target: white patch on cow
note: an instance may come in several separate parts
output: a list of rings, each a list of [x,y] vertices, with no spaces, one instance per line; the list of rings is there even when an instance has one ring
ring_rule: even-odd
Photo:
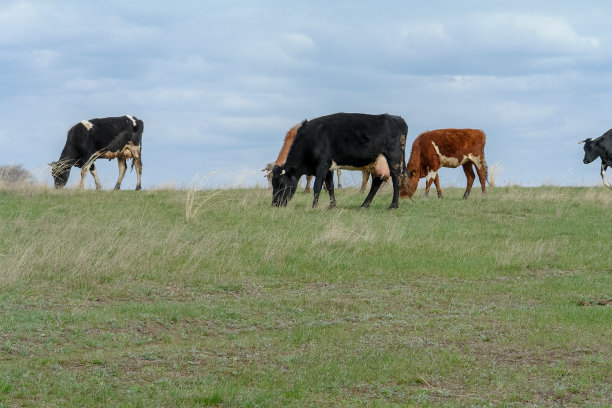
[[[482,161],[480,156],[476,156],[471,153],[463,156],[461,160],[457,158],[444,156],[440,151],[437,145],[432,140],[432,144],[437,153],[439,157],[441,167],[455,168],[459,166],[464,164],[469,161],[473,163],[480,170],[482,166]]]
[[[133,127],[136,127],[137,125],[136,121],[134,117],[130,115],[126,115],[126,117],[132,121],[133,125]]]
[[[609,188],[612,188],[612,185],[608,183],[605,177],[605,173],[606,171],[602,165],[601,171],[601,175],[604,185]]]
[[[86,120],[84,120],[80,122],[87,130],[88,131],[92,129],[93,128],[93,124],[90,122]]]
[[[461,164],[457,158],[444,156],[440,151],[438,147],[433,140],[432,143],[439,157],[440,165],[442,167],[446,167],[455,168],[467,161],[467,159],[464,155],[463,162],[462,160]]]
[[[98,153],[100,158],[109,159],[119,158],[126,159],[140,159],[141,146],[136,146],[130,141],[120,150],[112,152],[113,151],[100,152]]]
[[[385,179],[390,177],[390,173],[388,163],[384,155],[380,154],[375,161],[364,166],[359,167],[348,165],[339,164],[333,161],[329,169],[331,171],[335,171],[339,169],[352,170],[358,170],[365,171],[376,176],[381,177]]]
[[[437,173],[438,172],[429,170],[426,177],[426,181],[433,180],[436,178]]]
[[[480,156],[476,156],[471,153],[469,153],[467,157],[468,160],[470,161],[480,170],[482,166],[482,162]],[[464,162],[467,161],[466,159]]]

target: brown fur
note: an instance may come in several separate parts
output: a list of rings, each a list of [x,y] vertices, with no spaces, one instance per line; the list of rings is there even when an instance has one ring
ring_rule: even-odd
[[[297,133],[297,131],[302,124],[296,124],[287,132],[285,136],[283,145],[274,163],[268,163],[266,167],[261,171],[266,171],[266,176],[268,180],[268,188],[271,189],[272,188],[271,184],[272,172],[274,165],[283,166],[286,162],[289,151],[292,145]],[[304,193],[310,192],[311,181],[314,176],[306,176],[306,185]],[[342,188],[341,179],[341,170],[337,170],[338,182],[338,188]]]
[[[286,134],[283,145],[281,149],[275,162],[276,165],[281,166],[285,164],[291,146],[295,138],[297,131],[302,124],[297,124],[291,128]]]
[[[484,195],[487,176],[487,166],[484,154],[485,141],[486,137],[483,131],[475,129],[441,129],[423,133],[413,141],[411,154],[407,166],[408,176],[401,186],[400,197],[410,198],[416,190],[419,179],[435,173],[435,176],[427,181],[425,193],[427,197],[432,182],[435,182],[438,196],[442,198],[442,192],[439,183],[438,170],[442,167],[454,167],[462,166],[467,178],[467,185],[464,198],[468,197],[475,177],[472,165],[476,168]]]

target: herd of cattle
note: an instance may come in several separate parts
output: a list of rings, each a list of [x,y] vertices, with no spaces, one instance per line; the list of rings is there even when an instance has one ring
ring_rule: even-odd
[[[390,208],[397,208],[399,198],[411,198],[421,178],[427,177],[425,192],[426,196],[434,182],[438,196],[443,197],[437,172],[442,167],[454,168],[462,166],[467,179],[467,185],[463,198],[468,198],[477,173],[484,195],[487,178],[487,166],[484,153],[485,135],[480,129],[443,129],[425,132],[414,140],[408,162],[405,156],[408,127],[401,117],[387,114],[373,115],[354,113],[337,113],[301,122],[288,131],[276,161],[268,164],[264,170],[273,189],[272,206],[286,206],[296,191],[300,176],[307,175],[306,192],[310,190],[311,178],[315,176],[313,206],[317,205],[321,190],[324,186],[329,194],[331,207],[335,207],[333,172],[337,170],[339,187],[341,187],[340,169],[361,170],[363,175],[361,190],[365,191],[368,180],[372,180],[370,190],[361,207],[367,208],[383,182],[390,178],[393,186],[393,196]],[[85,120],[74,125],[68,132],[66,143],[58,161],[51,164],[55,188],[65,187],[73,165],[81,169],[79,188],[83,188],[87,173],[91,171],[97,189],[101,188],[94,163],[97,158],[118,159],[119,175],[115,188],[119,190],[127,168],[127,160],[131,159],[137,173],[137,190],[141,190],[143,121],[133,116],[127,116]],[[587,164],[601,157],[601,176],[605,186],[612,188],[605,178],[605,170],[612,165],[612,128],[600,137],[583,140],[585,154],[583,162]]]

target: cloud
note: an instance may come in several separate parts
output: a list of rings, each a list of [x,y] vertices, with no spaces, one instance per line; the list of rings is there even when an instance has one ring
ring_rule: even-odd
[[[507,174],[529,173],[534,165],[553,169],[560,164],[538,164],[537,151],[548,148],[551,139],[572,141],[571,145],[555,144],[564,151],[558,156],[572,157],[576,137],[602,134],[612,108],[611,33],[602,10],[603,1],[583,5],[519,0],[509,3],[468,0],[460,4],[433,0],[423,5],[412,2],[369,2],[252,3],[240,0],[236,3],[184,1],[179,8],[168,2],[121,2],[116,0],[94,3],[65,0],[53,3],[36,0],[4,1],[0,7],[0,49],[0,75],[3,91],[0,109],[6,113],[0,126],[0,150],[37,164],[59,154],[68,128],[81,119],[131,113],[145,120],[145,149],[150,177],[178,180],[190,179],[196,171],[204,174],[221,167],[227,170],[218,177],[235,179],[240,169],[258,169],[276,156],[286,130],[303,119],[341,111],[401,114],[408,122],[410,136],[439,127],[481,127],[489,134],[487,153],[491,159],[504,158]],[[35,142],[39,150],[23,150],[7,137],[18,133]],[[180,164],[162,171],[154,168],[169,157],[180,158]],[[522,159],[509,159],[512,152]]]

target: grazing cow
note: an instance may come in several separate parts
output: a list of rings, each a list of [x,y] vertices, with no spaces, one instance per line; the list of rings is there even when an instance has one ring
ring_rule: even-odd
[[[303,122],[289,151],[286,162],[283,166],[275,166],[273,170],[273,206],[285,206],[294,195],[299,177],[305,174],[315,176],[313,207],[317,205],[320,192],[324,181],[330,196],[330,207],[336,207],[333,184],[333,170],[340,169],[361,170],[365,169],[377,175],[373,180],[370,191],[361,207],[368,208],[384,177],[391,177],[394,190],[392,202],[389,208],[397,208],[401,181],[405,176],[405,144],[408,128],[402,117],[389,115],[372,115],[353,113],[337,113]]]
[[[607,182],[605,178],[605,173],[608,167],[612,167],[612,128],[601,136],[595,139],[591,138],[584,140],[578,143],[584,143],[584,147],[585,155],[583,160],[584,164],[588,164],[601,157],[601,175],[604,185],[609,188],[612,188],[612,185]]]
[[[127,114],[126,116],[87,120],[79,122],[68,131],[66,143],[61,154],[58,162],[51,163],[53,177],[56,188],[64,187],[67,183],[72,165],[81,168],[81,180],[78,188],[84,188],[84,181],[88,171],[93,175],[97,189],[101,188],[95,167],[94,161],[99,158],[112,159],[117,158],[119,167],[119,176],[114,189],[119,189],[127,168],[126,161],[132,158],[132,168],[136,166],[137,178],[136,190],[141,190],[141,175],[142,171],[141,150],[142,145],[143,121]]]
[[[411,198],[417,187],[420,178],[427,177],[425,195],[428,196],[431,183],[435,181],[438,197],[442,197],[437,171],[442,167],[456,168],[461,165],[467,177],[467,187],[463,198],[468,199],[475,177],[472,165],[476,167],[477,172],[481,185],[483,194],[485,194],[485,185],[487,178],[487,166],[484,155],[485,135],[483,131],[474,129],[441,129],[423,133],[413,141],[411,154],[407,164],[408,182],[402,185],[401,198]]]
[[[268,188],[272,189],[272,171],[275,165],[281,166],[285,164],[289,150],[295,138],[297,131],[301,124],[296,124],[287,132],[284,141],[283,145],[274,163],[268,163],[262,171],[266,172],[266,177],[268,181]],[[312,177],[307,175],[306,178],[306,186],[304,192],[309,194]],[[338,184],[338,188],[342,188],[341,179],[341,171],[340,169],[337,170]]]

